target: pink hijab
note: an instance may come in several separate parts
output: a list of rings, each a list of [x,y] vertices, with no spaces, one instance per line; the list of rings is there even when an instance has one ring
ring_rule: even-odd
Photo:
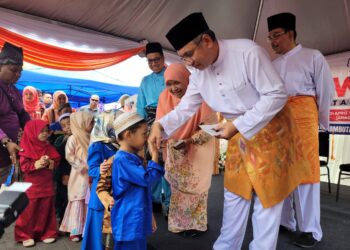
[[[35,112],[40,110],[40,103],[38,94],[37,90],[33,87],[32,86],[28,86],[24,88],[23,92],[22,97],[24,108],[27,112],[32,113],[30,112]],[[33,95],[33,100],[31,101],[27,101],[25,95],[27,92],[31,92]]]
[[[213,112],[204,101],[199,109],[192,118],[191,118],[170,137],[177,140],[186,139],[190,137],[198,130],[198,126]],[[177,106],[181,99],[171,94],[169,90],[166,89],[160,94],[157,109],[156,120],[160,119],[168,113],[170,112]],[[166,83],[170,80],[180,81],[178,82],[185,83],[188,87],[190,73],[186,67],[182,64],[178,63],[175,63],[168,66],[164,74],[165,81]]]

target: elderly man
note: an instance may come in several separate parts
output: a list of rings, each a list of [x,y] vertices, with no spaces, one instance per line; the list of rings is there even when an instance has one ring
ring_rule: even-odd
[[[52,95],[49,93],[43,93],[42,97],[42,101],[45,106],[45,108],[49,108],[51,106],[52,102]]]
[[[1,107],[0,112],[0,138],[1,142],[0,151],[0,185],[5,182],[12,164],[16,163],[16,155],[20,148],[15,142],[17,141],[19,130],[24,128],[25,123],[30,120],[29,114],[25,112],[22,102],[22,98],[15,85],[21,75],[23,62],[23,53],[22,48],[17,47],[9,43],[5,43],[0,54],[0,103]]]
[[[265,51],[251,40],[242,39],[232,40],[217,40],[214,33],[209,28],[202,13],[193,13],[182,20],[171,29],[166,36],[177,52],[186,64],[195,68],[185,95],[177,107],[166,116],[154,123],[149,139],[150,143],[156,143],[158,147],[164,135],[170,135],[195,113],[204,100],[212,109],[223,114],[227,121],[214,126],[219,138],[230,139],[225,169],[225,184],[223,222],[220,235],[212,248],[217,249],[240,249],[244,238],[252,198],[254,199],[253,226],[254,238],[250,245],[250,250],[276,249],[279,226],[283,201],[294,189],[300,182],[299,174],[304,172],[303,167],[298,164],[303,161],[302,154],[294,144],[298,143],[289,108],[284,106],[287,100],[287,95],[281,79],[274,69]],[[287,166],[279,162],[286,162]]]
[[[299,229],[302,233],[294,243],[301,247],[313,247],[322,237],[322,231],[320,223],[320,170],[318,146],[318,127],[325,130],[329,130],[329,111],[332,99],[334,95],[334,86],[330,69],[324,57],[319,51],[302,47],[301,45],[296,43],[296,23],[295,16],[290,13],[281,13],[276,15],[271,16],[267,19],[269,33],[268,38],[274,51],[282,56],[273,61],[273,64],[283,80],[289,96],[289,102],[292,106],[292,110],[301,136],[303,149],[309,160],[312,174],[309,178],[305,177],[303,179],[302,185],[298,186],[291,196],[285,200],[281,220],[281,225],[292,231],[296,231],[296,222],[294,217],[293,202],[293,194],[295,203],[296,215]]]
[[[98,107],[100,100],[99,96],[94,94],[93,95],[92,94],[89,101],[90,101],[89,105],[82,106],[80,109],[82,111],[86,111],[91,113],[95,118],[96,119],[99,113],[99,109]]]
[[[147,120],[148,124],[152,124],[155,118],[159,95],[165,88],[164,73],[166,68],[164,63],[165,61],[163,50],[160,43],[155,42],[147,43],[145,52],[148,64],[150,69],[151,69],[152,73],[148,75],[143,78],[138,91],[136,106],[138,114]],[[163,176],[160,181],[154,184],[152,188],[152,197],[153,207],[155,211],[161,210],[161,204],[163,204],[164,211],[166,217],[170,202],[170,186]],[[162,198],[162,188],[164,191],[164,201]]]

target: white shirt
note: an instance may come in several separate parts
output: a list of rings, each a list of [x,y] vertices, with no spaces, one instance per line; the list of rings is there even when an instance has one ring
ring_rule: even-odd
[[[282,81],[278,74],[275,70],[266,52],[259,46],[251,40],[243,39],[237,39],[235,40],[219,40],[219,56],[215,63],[204,70],[195,70],[190,78],[190,83],[184,96],[178,106],[171,112],[159,120],[164,129],[165,133],[169,136],[196,112],[203,100],[215,111],[221,112],[225,118],[234,119],[233,123],[239,131],[245,138],[249,139],[262,129],[283,107],[287,99],[287,94]]]
[[[323,55],[317,50],[304,48],[299,44],[294,48],[273,61],[273,65],[279,73],[282,79],[284,80],[287,91],[290,96],[307,95],[316,97],[319,113],[319,122],[322,129],[329,130],[329,113],[331,102],[335,93],[335,90],[331,72],[329,67]]]

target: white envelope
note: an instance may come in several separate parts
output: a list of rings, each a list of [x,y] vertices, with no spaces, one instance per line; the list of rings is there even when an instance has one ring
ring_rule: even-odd
[[[199,126],[202,130],[210,135],[215,136],[217,136],[221,134],[221,132],[219,131],[215,131],[214,128],[219,124],[214,124],[212,125],[199,125]]]

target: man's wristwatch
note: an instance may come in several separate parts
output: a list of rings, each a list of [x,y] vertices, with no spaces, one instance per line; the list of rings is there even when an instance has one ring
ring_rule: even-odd
[[[9,138],[7,138],[3,141],[2,142],[2,146],[5,148],[7,148],[8,143],[13,141]]]

